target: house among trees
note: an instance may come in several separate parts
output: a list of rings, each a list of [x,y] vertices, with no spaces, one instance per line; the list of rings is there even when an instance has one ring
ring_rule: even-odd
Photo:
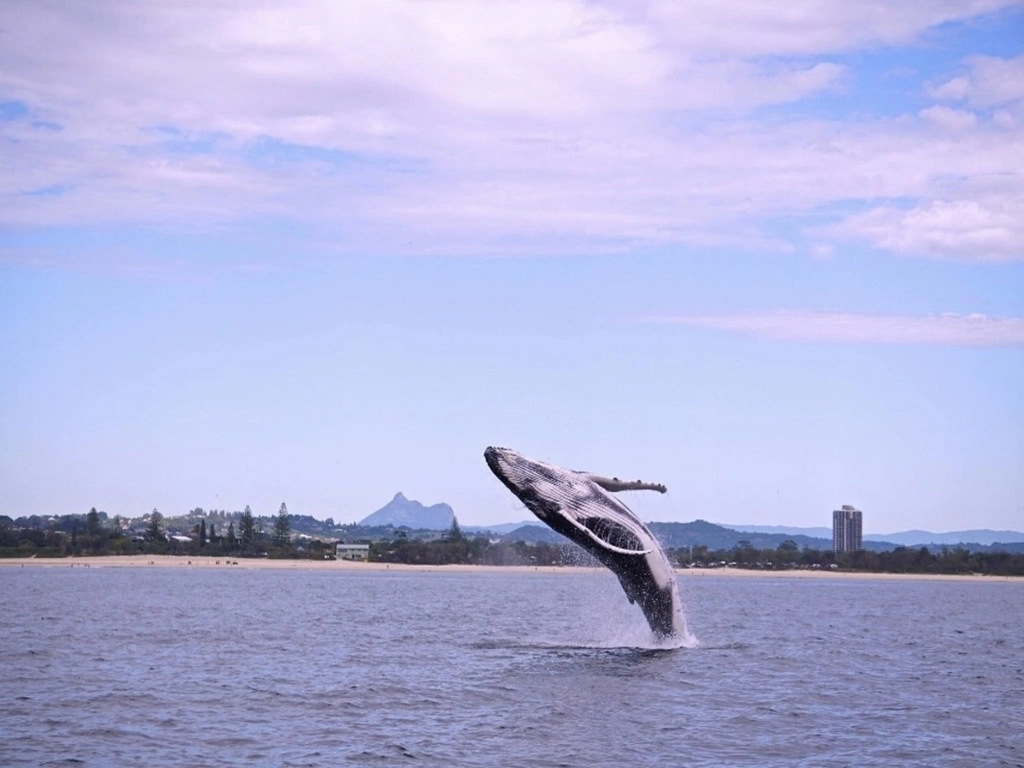
[[[368,544],[353,544],[337,543],[335,554],[337,559],[355,561],[367,561],[370,547]]]

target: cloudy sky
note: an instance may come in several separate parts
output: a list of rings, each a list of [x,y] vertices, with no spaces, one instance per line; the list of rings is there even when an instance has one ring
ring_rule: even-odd
[[[10,2],[0,13],[0,514],[105,511],[110,514],[179,513],[196,506],[274,513],[283,500],[292,512],[351,522],[382,506],[397,490],[426,503],[447,501],[468,525],[529,517],[485,468],[483,447],[503,444],[557,464],[666,483],[667,497],[633,494],[628,501],[644,519],[825,526],[841,503],[864,509],[866,530],[1024,528],[1024,6],[1001,0],[731,2],[312,2]]]

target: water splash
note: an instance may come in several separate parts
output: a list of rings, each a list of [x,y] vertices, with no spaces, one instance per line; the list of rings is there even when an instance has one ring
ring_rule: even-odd
[[[573,607],[556,616],[544,615],[543,624],[528,642],[532,644],[564,648],[666,650],[697,647],[700,641],[688,630],[684,613],[680,618],[684,633],[668,636],[660,636],[652,631],[642,612],[626,599],[614,575],[599,565],[592,573],[558,576],[546,585],[553,593],[551,598],[560,605]]]

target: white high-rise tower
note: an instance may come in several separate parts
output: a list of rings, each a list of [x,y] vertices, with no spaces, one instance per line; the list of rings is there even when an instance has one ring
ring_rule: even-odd
[[[849,505],[843,505],[841,509],[833,511],[833,550],[838,553],[862,549],[862,512]]]

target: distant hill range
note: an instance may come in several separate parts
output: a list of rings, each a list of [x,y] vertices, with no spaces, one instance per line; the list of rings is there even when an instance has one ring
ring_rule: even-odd
[[[769,531],[749,530],[755,525],[743,531],[700,520],[687,523],[653,522],[647,525],[665,548],[673,548],[705,546],[712,550],[731,549],[744,542],[757,549],[774,549],[787,540],[794,541],[798,546],[819,550],[832,549],[831,531],[827,529],[801,529],[774,527]],[[914,531],[896,535],[901,541],[881,541],[865,538],[864,548],[871,551],[888,551],[900,546],[927,546],[933,549],[948,546],[962,545],[973,551],[995,550],[1024,553],[1024,533],[995,531],[969,531],[940,534]],[[527,522],[502,535],[503,540],[553,543],[566,541],[563,537],[539,523]],[[796,532],[801,530],[826,531],[828,536],[814,536]],[[496,533],[497,526],[491,526],[490,530]],[[902,544],[906,539],[912,544]],[[1002,541],[993,541],[994,536]]]
[[[914,530],[888,534],[870,534],[865,538],[890,541],[905,546],[954,545],[960,543],[976,543],[984,545],[992,545],[998,543],[1024,542],[1024,533],[1018,531],[1002,530],[976,529],[941,533],[935,533],[919,530]]]
[[[744,542],[757,549],[774,549],[787,540],[794,541],[798,546],[819,550],[832,549],[831,528],[745,525],[718,525],[701,519],[689,523],[655,522],[647,524],[664,547],[671,548],[705,546],[711,549],[731,549]],[[888,551],[900,546],[937,548],[961,545],[975,551],[1000,550],[1013,552],[1024,551],[1024,533],[1015,531],[998,531],[979,529],[942,533],[914,530],[882,535],[870,534],[864,537],[864,548],[873,551]],[[346,532],[349,537],[361,534],[365,536],[380,535],[368,529],[407,528],[429,536],[429,531],[443,531],[449,529],[455,514],[449,504],[441,503],[428,507],[415,500],[408,499],[399,491],[390,502],[358,523],[357,529]],[[488,535],[508,541],[522,541],[534,543],[557,543],[568,541],[536,520],[481,526],[462,526],[467,535]]]
[[[518,527],[502,536],[503,540],[511,542],[518,541],[523,541],[533,543],[567,543],[569,540],[546,526],[538,523],[528,523]]]
[[[831,540],[832,532],[831,528],[823,526],[817,527],[805,527],[746,525],[724,523],[720,526],[734,530],[755,533],[780,534],[788,536],[801,535],[816,538],[826,538]]]
[[[799,533],[770,533],[747,530],[738,530],[702,520],[697,520],[690,523],[652,522],[647,525],[663,545],[670,548],[706,546],[710,549],[731,549],[744,542],[757,549],[774,549],[787,540],[795,542],[798,546],[819,550],[832,549],[831,530],[828,538],[812,536]],[[881,543],[878,547],[873,543],[865,542],[865,548],[872,550],[892,550],[897,545]]]
[[[370,527],[391,525],[396,528],[404,526],[413,529],[427,529],[444,530],[449,528],[454,518],[453,508],[444,502],[427,507],[418,501],[408,499],[399,491],[390,502],[360,521],[357,525]]]
[[[293,533],[310,537],[327,537],[356,542],[393,539],[401,528],[409,538],[429,540],[442,537],[455,518],[452,508],[443,502],[428,507],[398,492],[390,502],[358,523],[336,524],[332,518],[320,520],[307,515],[291,514],[290,520]],[[774,549],[788,539],[800,546],[823,551],[831,548],[831,529],[823,527],[802,527],[743,525],[718,525],[701,519],[689,523],[653,522],[647,525],[666,548],[705,546],[712,550],[732,549],[743,541],[756,549]],[[944,533],[914,530],[888,534],[868,534],[864,540],[865,550],[886,551],[901,546],[917,548],[924,546],[932,550],[960,546],[976,552],[997,551],[1024,553],[1024,532],[1008,530],[971,529]],[[463,532],[469,536],[482,535],[510,542],[555,543],[568,541],[536,519],[517,522],[482,526],[462,526]],[[241,513],[196,508],[181,516],[165,517],[166,531],[189,534],[202,520],[222,534],[233,524],[237,532]],[[85,514],[68,514],[56,516],[23,516],[16,519],[0,514],[0,528],[32,528],[70,533],[84,530],[87,523]],[[257,516],[258,523],[265,531],[273,528],[275,516]],[[129,520],[131,530],[142,530],[147,521],[142,517]],[[108,526],[109,518],[105,512],[100,512],[101,525]]]
[[[484,534],[489,533],[499,535],[507,535],[518,529],[525,527],[544,527],[536,519],[532,520],[492,525],[476,526],[462,526],[462,530],[467,533],[480,534]]]
[[[942,533],[936,533],[923,530],[912,530],[886,534],[869,533],[864,535],[865,542],[870,541],[888,543],[898,546],[918,547],[923,546],[951,546],[970,543],[987,546],[998,543],[1015,543],[1024,542],[1024,532],[1007,530],[972,529]],[[722,527],[745,532],[775,534],[790,536],[799,535],[825,539],[831,542],[832,530],[827,527],[815,527],[805,528],[781,526],[767,526],[726,524]]]

